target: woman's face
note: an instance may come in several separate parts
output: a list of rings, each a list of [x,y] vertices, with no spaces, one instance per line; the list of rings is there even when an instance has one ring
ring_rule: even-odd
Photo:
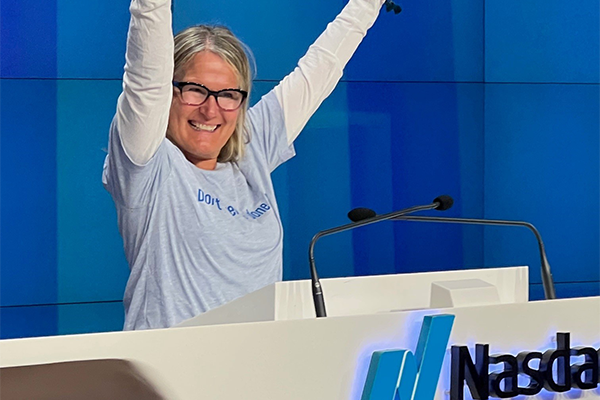
[[[174,88],[174,94],[170,112],[167,136],[173,143],[179,147],[189,161],[199,168],[211,170],[215,168],[218,155],[235,130],[239,109],[232,111],[226,111],[218,107],[215,96],[209,96],[205,103],[199,106],[186,105],[182,101],[179,88]],[[237,76],[233,68],[219,56],[209,51],[202,51],[194,56],[187,66],[183,77],[178,81],[200,83],[213,92],[225,89],[239,88]]]

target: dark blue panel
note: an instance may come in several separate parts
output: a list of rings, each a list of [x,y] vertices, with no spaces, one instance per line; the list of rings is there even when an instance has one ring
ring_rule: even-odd
[[[555,284],[557,298],[570,298],[581,297],[600,296],[600,282],[596,281],[596,282],[563,283]],[[541,300],[545,299],[543,288],[541,284],[530,284],[530,292],[529,296],[530,300]]]
[[[3,80],[1,96],[1,129],[2,135],[1,158],[1,260],[0,299],[2,305],[44,304],[55,303],[57,294],[56,265],[56,236],[57,232],[56,209],[56,81],[14,80]]]
[[[0,27],[0,71],[1,77],[56,77],[56,0],[41,1],[37,0],[2,0],[0,7],[1,20]]]
[[[6,339],[45,336],[52,336],[58,334],[57,325],[58,318],[57,316],[58,312],[57,307],[53,305],[47,306],[13,307],[4,307],[0,308],[0,339]]]
[[[483,99],[482,86],[478,84],[406,84],[401,92],[396,95],[397,112],[391,144],[394,154],[393,163],[394,209],[429,203],[439,194],[449,194],[456,200],[453,208],[443,215],[471,217],[481,216],[482,210],[481,195],[483,155],[482,137],[483,117],[481,104]],[[400,222],[395,224],[396,271],[405,272],[457,269],[481,266],[481,228],[456,225]],[[438,210],[427,214],[438,215]]]
[[[254,51],[258,66],[258,79],[280,80],[291,71],[310,45],[342,8],[344,0],[323,1],[319,0],[309,0],[297,2],[246,1],[240,0],[201,2],[194,0],[176,0],[174,7],[174,31],[177,32],[191,25],[203,23],[215,23],[227,25]]]
[[[122,330],[124,323],[124,307],[121,301],[112,302],[62,305],[58,306],[58,334],[77,334],[116,331]]]
[[[474,217],[481,216],[482,212],[483,112],[482,107],[483,92],[481,84],[371,84],[349,83],[351,161],[353,205],[374,208],[380,214],[416,205],[429,203],[440,194],[448,194],[455,198],[455,207],[446,214]],[[409,222],[384,222],[354,234],[356,274],[373,274],[453,269],[482,266],[482,247],[481,228]]]
[[[348,66],[345,77],[350,80],[389,81],[470,81],[481,82],[483,78],[483,1],[474,2],[469,0],[436,0],[420,2],[398,2],[405,10],[399,15],[383,12],[369,32]]]
[[[599,245],[600,241],[599,216],[599,125],[600,91],[598,85],[486,85],[485,197],[485,217],[524,220],[533,223],[540,231],[544,239],[555,281],[597,281],[600,277]],[[540,283],[539,256],[534,236],[527,229],[506,228],[490,228],[485,230],[485,259],[487,265],[530,265],[531,283]]]
[[[125,53],[127,30],[129,19],[128,2],[116,0],[86,1],[65,0],[57,0],[58,42],[57,58],[58,64],[58,76],[62,78],[121,78],[123,74],[123,66],[125,62]]]
[[[487,1],[485,3],[485,72],[486,82],[599,82],[600,74],[599,41],[600,25],[599,2],[592,0],[566,2],[559,0],[531,0]]]
[[[121,90],[121,81],[103,81],[69,80],[58,82],[57,142],[58,256],[58,301],[62,303],[118,299],[122,297],[129,271],[123,250],[123,243],[118,231],[116,211],[111,196],[104,188],[101,181],[102,168],[108,143],[108,130],[115,111],[116,100]]]
[[[392,162],[395,151],[390,145],[393,135],[392,126],[395,121],[395,102],[379,102],[378,98],[389,98],[403,89],[399,84],[378,84],[348,83],[349,119],[349,136],[352,207],[367,207],[381,214],[394,210],[393,198],[395,190],[392,180]],[[353,231],[353,241],[355,268],[355,275],[369,275],[391,273],[395,272],[394,260],[395,254],[394,247],[393,222],[382,222],[375,225],[359,228]]]

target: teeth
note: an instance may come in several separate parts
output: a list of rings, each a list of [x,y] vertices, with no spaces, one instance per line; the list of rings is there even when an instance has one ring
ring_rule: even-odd
[[[206,125],[192,121],[189,121],[191,126],[196,130],[200,130],[209,131],[211,132],[215,130],[219,126],[215,125]]]

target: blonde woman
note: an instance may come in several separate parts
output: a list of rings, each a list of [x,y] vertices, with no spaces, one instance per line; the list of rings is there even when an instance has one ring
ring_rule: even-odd
[[[298,67],[252,108],[247,108],[253,75],[250,51],[225,27],[193,26],[172,37],[170,0],[132,0],[123,89],[110,130],[109,153],[104,164],[103,183],[114,199],[118,214],[118,222],[131,272],[125,292],[125,329],[143,329],[168,327],[282,279],[282,256],[283,232],[270,173],[294,155],[293,142],[322,101],[331,93],[341,76],[344,67],[379,13],[384,0],[351,0],[299,62]]]

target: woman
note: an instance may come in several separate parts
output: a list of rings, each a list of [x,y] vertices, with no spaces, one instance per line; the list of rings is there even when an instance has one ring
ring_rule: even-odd
[[[239,40],[227,28],[199,26],[186,29],[172,40],[170,0],[132,0],[123,88],[110,130],[109,152],[104,165],[103,182],[116,203],[119,226],[131,272],[125,292],[125,330],[168,327],[282,279],[282,253],[283,233],[270,174],[278,166],[294,155],[292,143],[316,109],[331,92],[342,75],[343,68],[378,15],[383,0],[352,0],[310,48],[295,70],[252,108],[247,109],[252,77],[248,56]]]

